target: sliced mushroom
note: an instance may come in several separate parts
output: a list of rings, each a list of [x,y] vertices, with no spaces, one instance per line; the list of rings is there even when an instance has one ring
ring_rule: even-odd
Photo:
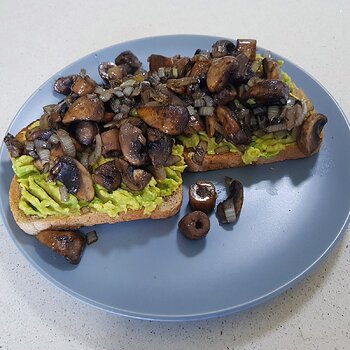
[[[321,144],[323,136],[322,135],[322,131],[324,126],[328,121],[326,116],[322,114],[316,113],[310,115],[304,122],[301,127],[300,132],[297,138],[297,144],[300,150],[307,156],[311,155],[316,151],[317,151]]]
[[[201,131],[204,131],[205,129],[204,123],[202,121],[199,116],[195,114],[196,115],[190,115],[190,119],[183,133],[188,136],[192,135]]]
[[[9,152],[11,157],[15,158],[20,156],[24,154],[24,145],[15,138],[12,134],[9,133],[5,136],[4,141],[4,142]]]
[[[186,57],[181,57],[177,59],[176,59],[174,63],[174,67],[176,68],[178,78],[181,78],[185,76],[191,68],[191,62],[190,58]]]
[[[33,141],[37,139],[48,141],[53,134],[54,132],[53,130],[49,128],[45,128],[37,127],[36,128],[28,130],[28,131],[26,135],[26,140],[29,141]]]
[[[204,60],[203,60],[195,62],[189,74],[190,77],[194,77],[200,79],[204,79],[206,76],[208,71],[211,64],[210,60],[208,59]]]
[[[152,175],[146,171],[142,169],[136,169],[124,160],[120,159],[116,159],[115,161],[117,168],[120,172],[122,176],[122,180],[125,185],[132,191],[140,191],[144,189],[152,178]]]
[[[196,240],[204,238],[208,233],[210,229],[210,221],[207,214],[201,211],[193,211],[183,217],[180,221],[178,225],[180,232],[187,238],[192,240]]]
[[[71,87],[72,92],[76,93],[77,95],[82,96],[93,93],[94,89],[95,91],[96,82],[92,80],[89,76],[86,75],[83,79],[79,74],[74,81],[73,85]]]
[[[248,59],[252,62],[255,60],[256,56],[256,43],[257,43],[255,39],[238,39],[236,45],[237,43],[237,51],[240,52],[244,53]]]
[[[94,197],[95,193],[92,179],[90,174],[87,170],[81,163],[74,159],[68,156],[62,156],[58,161],[51,170],[50,174],[52,178],[61,181],[67,188],[68,192],[76,196],[80,200],[87,201],[91,201]]]
[[[149,73],[158,72],[159,67],[160,68],[170,68],[174,66],[174,61],[175,61],[174,57],[168,57],[160,55],[154,54],[153,54],[149,56],[147,60],[149,63]]]
[[[120,187],[122,179],[120,174],[114,161],[110,161],[100,165],[97,169],[96,167],[95,173],[93,176],[94,181],[105,188],[109,191],[113,191]]]
[[[232,223],[237,221],[240,215],[241,210],[243,203],[244,196],[243,191],[243,185],[237,180],[229,179],[229,195],[227,199],[220,203],[217,207],[217,215],[220,223]]]
[[[224,105],[234,100],[237,96],[237,91],[235,87],[231,85],[228,85],[228,86],[217,93],[213,96],[214,103],[215,103],[218,105]]]
[[[99,74],[102,79],[106,81],[107,81],[112,78],[108,75],[108,70],[111,68],[116,67],[116,64],[113,62],[104,62],[100,64],[99,63],[98,70]]]
[[[62,256],[72,264],[77,264],[79,263],[86,244],[85,238],[81,235],[74,231],[46,230],[38,233],[36,237],[40,242]]]
[[[138,115],[146,124],[163,132],[170,135],[177,135],[182,134],[190,118],[190,116],[187,107],[181,106],[167,105],[169,106],[140,107],[137,109]]]
[[[98,126],[95,122],[89,121],[81,121],[71,127],[73,128],[76,140],[81,144],[85,146],[89,146],[90,145],[94,142],[95,138],[99,131]]]
[[[235,57],[231,56],[227,56],[213,60],[211,64],[207,73],[207,86],[210,92],[217,92],[225,88],[229,81],[231,75],[233,71],[237,69],[238,63]]]
[[[281,105],[285,105],[288,99],[290,91],[288,85],[279,80],[263,80],[250,87],[247,91],[243,93],[242,98],[244,100],[253,99],[254,106],[260,105],[277,104]]]
[[[262,62],[263,63],[263,67],[266,78],[267,79],[281,80],[281,72],[280,65],[278,62],[278,61],[272,59],[264,58]]]
[[[173,143],[170,137],[156,129],[148,128],[147,133],[147,142],[148,154],[154,167],[164,166],[171,153]]]
[[[193,84],[198,83],[198,79],[194,77],[182,77],[184,78],[174,79],[168,79],[166,84],[167,88],[171,89],[173,91],[180,94],[186,92],[186,87],[189,85]]]
[[[106,156],[107,155],[111,152],[121,152],[121,148],[119,140],[119,129],[115,128],[104,132],[99,135],[101,135],[102,145],[102,155]]]
[[[197,183],[190,185],[189,192],[189,203],[193,211],[194,210],[199,210],[207,214],[214,210],[216,198],[217,196],[216,192],[215,187],[212,182],[206,181],[200,181],[195,182]]]
[[[82,96],[75,101],[73,103],[65,114],[62,120],[64,124],[68,124],[74,121],[87,120],[98,122],[102,121],[104,116],[105,109],[104,108],[103,102],[98,99],[94,97],[90,98],[86,96]]]
[[[235,46],[231,41],[227,40],[219,40],[212,45],[212,55],[214,58],[218,58],[229,55],[232,55],[235,50]]]
[[[146,150],[146,139],[143,135],[141,129],[135,126],[130,123],[126,123],[121,126],[119,134],[119,139],[121,150],[124,156],[129,163],[136,166],[140,166],[146,164],[148,158]]]
[[[235,70],[232,73],[232,81],[236,83],[245,83],[247,82],[253,77],[254,73],[251,69],[251,65],[249,59],[244,53],[240,53],[240,54],[236,56],[237,65]]]
[[[126,69],[127,73],[133,74],[134,73],[142,66],[142,64],[135,54],[130,51],[124,51],[117,56],[115,60],[115,64],[118,65],[124,65]]]
[[[69,95],[71,92],[71,88],[74,82],[76,75],[69,75],[71,76],[62,77],[58,78],[55,82],[54,86],[54,90],[59,93],[65,95]]]

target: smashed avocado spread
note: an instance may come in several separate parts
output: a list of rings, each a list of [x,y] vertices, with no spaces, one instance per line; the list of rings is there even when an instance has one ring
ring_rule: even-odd
[[[19,207],[26,215],[44,218],[51,215],[59,215],[61,216],[79,214],[82,207],[86,207],[92,210],[108,214],[111,217],[116,217],[120,212],[125,212],[129,209],[134,210],[144,209],[144,214],[148,215],[159,205],[163,202],[163,197],[171,195],[182,183],[182,178],[181,173],[185,170],[186,166],[182,156],[183,150],[183,146],[179,145],[174,145],[172,149],[172,154],[181,157],[181,160],[175,165],[166,168],[166,179],[157,182],[154,177],[142,191],[136,193],[127,191],[125,186],[114,191],[110,192],[98,184],[94,184],[95,188],[95,197],[90,203],[86,202],[80,201],[73,195],[69,195],[67,201],[62,202],[59,189],[63,185],[58,181],[48,181],[48,175],[40,173],[34,165],[34,161],[32,157],[25,155],[19,157],[13,160],[13,169],[20,185],[22,190]]]

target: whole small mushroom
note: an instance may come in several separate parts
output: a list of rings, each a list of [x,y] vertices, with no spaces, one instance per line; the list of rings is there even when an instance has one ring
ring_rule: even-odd
[[[99,130],[97,125],[95,122],[87,121],[81,121],[74,125],[73,128],[75,137],[77,141],[81,144],[85,146],[87,146],[91,145],[94,141],[97,134]]]

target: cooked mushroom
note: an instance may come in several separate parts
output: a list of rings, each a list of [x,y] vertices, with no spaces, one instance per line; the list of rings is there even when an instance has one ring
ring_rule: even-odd
[[[194,114],[196,115],[190,115],[190,119],[186,127],[183,132],[186,136],[189,136],[199,132],[205,130],[205,128],[204,124],[198,115]]]
[[[304,122],[301,127],[300,132],[297,138],[297,144],[299,148],[306,156],[310,156],[316,151],[317,151],[321,144],[323,136],[322,131],[324,126],[328,121],[326,116],[318,113],[314,113],[309,116]]]
[[[188,72],[191,68],[191,62],[190,58],[186,57],[181,57],[177,59],[176,59],[174,63],[174,66],[177,72],[177,77],[180,78],[185,77]]]
[[[97,169],[96,167],[95,173],[93,176],[94,181],[105,188],[109,191],[113,191],[118,188],[121,184],[122,179],[121,176],[120,172],[118,170],[114,161],[110,161],[100,165]]]
[[[166,84],[167,88],[168,88],[175,92],[180,94],[186,92],[186,87],[189,85],[193,84],[198,83],[198,78],[194,77],[182,77],[184,78],[172,79],[168,79]]]
[[[157,72],[159,68],[172,68],[174,65],[174,57],[168,57],[160,55],[154,54],[153,54],[149,56],[147,60],[149,63],[149,69],[150,73]]]
[[[244,92],[242,96],[243,100],[251,99],[255,106],[259,105],[274,104],[285,105],[288,99],[290,91],[288,85],[279,80],[264,80],[257,83],[250,87],[249,87],[248,91]]]
[[[116,64],[113,62],[104,62],[100,64],[99,63],[98,70],[99,74],[102,79],[106,81],[107,81],[111,78],[110,77],[108,73],[108,70],[111,68],[116,67]]]
[[[231,41],[227,40],[219,40],[212,45],[212,55],[214,58],[218,58],[229,55],[232,55],[235,50],[235,46]]]
[[[107,155],[111,152],[121,152],[121,148],[119,140],[119,129],[115,128],[104,132],[99,135],[101,135],[102,145],[102,155],[106,156]]]
[[[215,202],[217,194],[216,193],[215,187],[212,182],[206,181],[197,181],[196,183],[191,185],[189,189],[189,203],[193,211],[194,210],[199,210],[207,214],[208,214],[213,210],[215,206]]]
[[[69,193],[75,195],[80,200],[87,201],[91,201],[94,197],[95,193],[91,176],[87,169],[78,161],[68,156],[62,156],[58,161],[51,170],[50,174],[52,178],[61,181],[66,187]]]
[[[142,66],[142,64],[139,60],[135,54],[130,51],[124,51],[117,56],[115,60],[115,64],[118,65],[124,65],[126,69],[127,73],[133,74],[134,73]]]
[[[194,77],[200,79],[204,79],[206,76],[208,71],[211,64],[211,61],[208,59],[204,60],[203,60],[195,62],[189,74],[190,77]]]
[[[281,72],[280,65],[278,62],[278,61],[272,59],[264,58],[262,62],[263,63],[263,67],[266,78],[266,79],[270,79],[281,80]]]
[[[192,240],[196,240],[204,238],[208,233],[210,229],[210,222],[208,216],[204,212],[200,211],[193,211],[183,217],[180,221],[178,225],[180,232],[187,238]]]
[[[256,40],[254,39],[238,39],[236,45],[237,43],[237,51],[240,52],[244,53],[251,62],[255,60],[256,56]]]
[[[238,63],[235,57],[231,56],[227,56],[213,60],[211,64],[207,73],[207,86],[210,92],[217,92],[221,90],[226,87],[229,81],[231,75],[234,70],[238,68]]]
[[[224,105],[234,100],[237,96],[237,91],[235,87],[231,85],[228,85],[228,86],[217,93],[213,96],[214,102],[218,105]]]
[[[77,124],[72,126],[76,140],[81,144],[85,146],[87,146],[91,145],[94,141],[97,134],[99,130],[97,125],[95,122],[89,121],[79,121]]]
[[[229,184],[229,195],[227,199],[220,203],[217,208],[217,215],[220,223],[232,223],[237,221],[240,215],[241,209],[242,208],[244,195],[243,194],[243,185],[239,181],[228,178]]]
[[[24,145],[15,138],[12,134],[9,133],[5,136],[4,141],[5,145],[6,145],[11,157],[15,158],[20,156],[24,154]]]
[[[38,233],[36,237],[40,242],[62,256],[72,264],[77,264],[79,263],[86,244],[85,238],[77,232],[68,230],[67,231],[53,230],[46,230]]]
[[[247,82],[253,77],[254,73],[251,69],[251,65],[249,59],[244,53],[240,53],[240,54],[236,56],[237,65],[233,72],[232,73],[231,78],[232,76],[232,81],[236,83],[245,83]]]
[[[80,96],[84,96],[85,95],[90,94],[95,90],[96,82],[94,81],[88,76],[86,75],[83,79],[83,77],[79,75],[74,81],[73,85],[71,87],[72,92],[76,93]]]
[[[140,166],[145,164],[148,160],[146,148],[146,139],[143,135],[141,129],[135,126],[130,123],[126,123],[121,126],[119,134],[119,139],[121,150],[124,156],[129,163],[136,166]]]
[[[146,171],[142,169],[136,169],[124,160],[120,159],[116,159],[115,162],[117,168],[120,172],[122,176],[122,180],[125,185],[132,191],[140,191],[144,189],[152,178],[152,175]]]
[[[35,128],[28,130],[27,134],[26,135],[26,140],[29,141],[33,141],[37,139],[48,141],[54,132],[52,129],[48,128],[35,127]]]
[[[73,103],[65,114],[62,120],[64,124],[68,124],[74,121],[87,120],[98,122],[102,121],[104,116],[105,109],[102,101],[94,97],[90,98],[86,96],[82,96],[73,102]]]
[[[65,95],[69,95],[71,92],[71,88],[74,82],[76,75],[69,75],[71,76],[62,77],[58,78],[55,82],[54,86],[54,90],[59,93]]]
[[[147,131],[147,142],[148,154],[154,167],[159,167],[164,166],[171,153],[173,143],[170,137],[156,129],[148,128]]]
[[[177,135],[181,134],[184,130],[190,118],[189,113],[187,107],[181,106],[167,105],[169,106],[140,107],[137,110],[138,116],[148,125],[170,135]]]

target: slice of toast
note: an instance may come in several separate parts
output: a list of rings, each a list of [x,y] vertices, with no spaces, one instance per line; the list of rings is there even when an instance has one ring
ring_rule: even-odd
[[[182,202],[182,186],[179,187],[171,196],[165,197],[163,203],[156,208],[151,214],[147,215],[144,214],[143,209],[135,210],[130,210],[121,213],[116,217],[112,218],[107,214],[99,212],[93,210],[75,215],[65,216],[51,216],[44,218],[40,218],[32,216],[27,216],[23,211],[19,209],[19,203],[21,196],[21,188],[16,177],[14,177],[11,184],[9,194],[10,209],[17,224],[23,231],[29,234],[34,235],[43,230],[54,229],[76,229],[85,226],[92,226],[98,224],[113,223],[145,219],[159,219],[171,217],[179,212]]]

